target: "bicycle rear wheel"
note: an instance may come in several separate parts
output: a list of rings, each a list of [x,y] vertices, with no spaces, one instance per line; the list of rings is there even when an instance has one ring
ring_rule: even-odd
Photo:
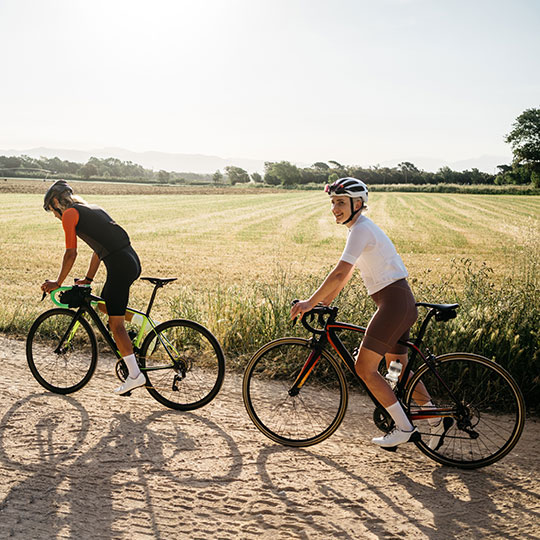
[[[404,401],[413,422],[421,433],[423,440],[416,443],[419,449],[429,457],[442,464],[464,468],[477,468],[492,464],[508,454],[517,443],[523,430],[525,415],[524,399],[519,388],[509,373],[496,363],[479,355],[464,353],[454,353],[436,357],[436,373],[426,365],[421,366],[406,388]],[[440,417],[446,432],[443,437],[437,436],[426,418],[421,418],[424,413],[430,415],[430,411]],[[433,404],[433,408],[419,405],[430,400]]]
[[[289,446],[302,447],[313,445],[323,441],[335,432],[343,420],[347,408],[348,396],[346,382],[343,372],[333,357],[324,351],[304,384],[296,395],[291,395],[289,391],[313,350],[308,340],[300,338],[282,338],[266,344],[252,357],[245,370],[243,381],[243,399],[249,416],[259,430],[273,441]]]
[[[46,311],[37,318],[30,329],[26,343],[26,354],[29,367],[36,380],[47,390],[60,394],[67,394],[77,391],[86,385],[94,373],[97,363],[97,341],[90,325],[82,316],[75,320],[76,312],[66,309],[59,308]]]
[[[225,371],[224,355],[217,339],[203,326],[193,321],[177,319],[168,321],[161,324],[148,334],[143,343],[139,360],[143,371],[147,379],[147,390],[157,401],[170,408],[187,411],[199,408],[209,403],[218,393],[223,382]]]

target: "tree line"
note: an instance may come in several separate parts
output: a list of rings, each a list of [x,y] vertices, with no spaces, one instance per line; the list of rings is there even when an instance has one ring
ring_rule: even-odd
[[[343,165],[336,161],[316,162],[311,167],[301,168],[286,161],[265,163],[264,177],[257,173],[250,175],[244,170],[238,167],[227,167],[226,171],[231,184],[250,182],[289,186],[331,182],[341,177],[349,176],[361,179],[369,185],[411,184],[415,185],[436,184],[480,185],[525,185],[532,184],[535,188],[540,188],[540,109],[526,109],[516,120],[510,133],[505,136],[505,141],[511,145],[514,159],[511,164],[502,164],[497,167],[498,172],[494,174],[485,173],[476,168],[462,171],[455,171],[448,167],[442,167],[436,172],[430,172],[418,169],[413,163],[405,161],[392,168],[375,166],[367,168]],[[214,175],[214,181],[221,181],[222,175],[218,170]]]
[[[474,168],[463,171],[455,171],[448,167],[442,167],[436,172],[430,172],[419,169],[413,163],[405,161],[394,167],[367,167],[344,165],[336,161],[319,161],[308,167],[299,167],[287,161],[265,162],[263,175],[257,172],[251,174],[238,166],[226,166],[223,172],[219,170],[213,174],[183,173],[151,170],[134,163],[113,158],[100,159],[92,157],[84,164],[53,158],[42,158],[0,156],[0,175],[5,176],[43,177],[44,173],[51,177],[62,177],[68,179],[86,179],[138,181],[164,183],[180,183],[230,185],[250,183],[289,187],[331,182],[341,177],[350,176],[362,179],[369,185],[384,185],[407,184],[417,185],[440,184],[479,185],[530,185],[540,188],[540,108],[525,110],[516,120],[504,140],[512,146],[513,163],[499,165],[495,174],[486,173]]]
[[[38,158],[23,155],[18,157],[10,156],[0,156],[0,175],[4,177],[20,177],[41,178],[45,175],[52,178],[79,179],[116,180],[165,183],[211,183],[212,175],[208,174],[168,172],[163,170],[157,171],[145,168],[130,161],[123,161],[116,158],[109,158],[101,159],[93,157],[83,164],[66,160],[62,160],[57,157],[49,158],[44,157]]]

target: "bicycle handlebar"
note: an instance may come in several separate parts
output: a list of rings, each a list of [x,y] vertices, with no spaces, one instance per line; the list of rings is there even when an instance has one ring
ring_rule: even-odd
[[[70,290],[76,287],[91,287],[88,285],[75,285],[71,286],[63,286],[53,290],[49,292],[52,302],[59,307],[66,308],[70,306],[61,302],[56,296],[64,291]],[[103,299],[95,295],[89,294],[88,297],[92,303],[103,301]],[[47,294],[45,291],[42,295],[41,301],[43,301]]]
[[[334,320],[337,316],[338,308],[319,304],[309,311],[303,314],[301,318],[301,323],[305,329],[312,333],[322,335],[326,331],[318,329],[311,325],[316,316],[320,326],[324,328],[326,324],[324,317],[328,315],[330,320]],[[290,304],[292,305],[296,304],[300,300],[296,299]],[[297,317],[293,321],[293,325],[296,323]]]

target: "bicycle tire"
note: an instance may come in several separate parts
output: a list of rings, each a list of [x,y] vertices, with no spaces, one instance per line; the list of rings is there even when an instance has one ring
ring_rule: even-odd
[[[250,360],[245,370],[243,380],[243,399],[248,415],[258,429],[266,436],[275,442],[292,447],[305,447],[320,443],[332,435],[339,427],[344,417],[348,401],[348,392],[344,373],[335,359],[327,351],[322,352],[317,364],[298,394],[293,397],[288,392],[312,351],[310,341],[302,338],[286,337],[270,342],[257,351]]]
[[[96,369],[98,353],[96,337],[89,323],[82,316],[78,319],[75,333],[69,337],[68,344],[64,343],[61,350],[57,350],[60,342],[76,316],[76,312],[68,309],[59,308],[46,311],[34,321],[29,331],[26,342],[26,352],[27,360],[31,373],[40,385],[52,392],[59,394],[68,394],[78,391],[88,383]]]
[[[187,411],[205,406],[216,397],[222,385],[225,374],[225,358],[219,342],[210,331],[198,323],[182,319],[174,319],[160,324],[147,335],[142,345],[139,360],[141,368],[147,379],[146,389],[157,401],[172,409]]]
[[[429,367],[424,363],[413,376],[405,389],[404,400],[408,414],[427,410],[415,403],[414,396],[425,401],[425,393],[421,384],[426,388],[435,407],[442,408],[446,407],[454,412],[448,414],[448,424],[452,424],[442,441],[435,438],[430,448],[431,428],[427,420],[419,420],[414,422],[424,439],[415,443],[422,452],[432,459],[444,465],[468,469],[478,468],[492,464],[507,455],[517,443],[522,433],[525,419],[525,403],[520,389],[510,374],[498,364],[482,356],[468,353],[452,353],[438,356],[435,361],[437,374],[447,385],[463,406],[461,411],[447,390]]]

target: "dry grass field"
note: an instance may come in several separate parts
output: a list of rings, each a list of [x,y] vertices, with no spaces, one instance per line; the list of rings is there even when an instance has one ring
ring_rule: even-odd
[[[180,283],[171,286],[162,298],[172,295],[173,288],[180,286],[194,293],[208,294],[231,287],[247,288],[260,283],[271,285],[284,276],[290,281],[303,280],[306,275],[320,277],[338,260],[346,239],[346,229],[334,224],[325,193],[311,191],[222,190],[80,183],[80,192],[90,202],[102,205],[129,233],[143,264],[143,275],[177,276]],[[413,278],[445,283],[453,274],[453,260],[465,258],[492,268],[494,281],[523,272],[523,260],[538,241],[540,197],[413,193],[372,193],[367,215],[382,227],[394,242]],[[42,194],[48,184],[41,182],[19,182],[14,186],[0,186],[0,259],[4,285],[0,292],[2,318],[11,317],[15,311],[40,311],[44,307],[38,302],[40,282],[57,276],[64,247],[61,223],[42,209]],[[71,276],[84,276],[90,255],[90,249],[80,241],[79,256]],[[136,283],[133,290],[135,306],[145,302],[149,288],[143,283]],[[98,288],[105,275],[101,268],[96,281]]]

